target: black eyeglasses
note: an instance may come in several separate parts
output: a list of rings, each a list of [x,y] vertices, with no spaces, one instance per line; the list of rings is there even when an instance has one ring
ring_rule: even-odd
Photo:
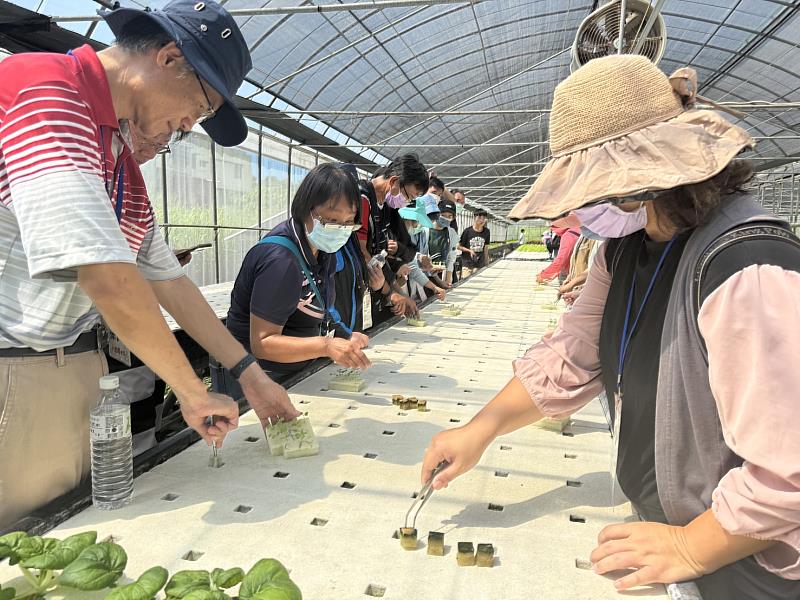
[[[202,81],[196,71],[194,73],[203,93],[207,103],[207,107],[205,111],[196,119],[196,124],[200,124],[215,116],[216,112],[204,85],[203,85]]]

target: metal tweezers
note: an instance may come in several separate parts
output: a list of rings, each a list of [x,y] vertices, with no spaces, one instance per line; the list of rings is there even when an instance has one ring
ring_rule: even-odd
[[[437,466],[434,470],[428,482],[420,490],[406,515],[404,523],[405,528],[409,528],[409,518],[413,511],[413,516],[410,527],[414,529],[417,516],[433,492],[432,484],[435,477],[438,474],[449,465],[449,461],[443,460]]]
[[[219,454],[219,450],[216,441],[212,441],[212,454],[209,460],[209,468],[221,468],[224,464],[220,455]],[[213,415],[208,418],[208,425],[214,425],[215,421],[215,417]]]

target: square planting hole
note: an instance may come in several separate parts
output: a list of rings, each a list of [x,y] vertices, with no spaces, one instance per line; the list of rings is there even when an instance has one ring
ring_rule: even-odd
[[[495,473],[494,473],[496,477],[501,477],[505,478],[508,477],[509,473],[508,472],[500,471],[495,471]]]
[[[466,406],[468,405],[464,402],[457,402],[457,405],[460,406]]]
[[[397,413],[399,417],[400,416],[406,416],[409,414],[401,411]]]
[[[356,484],[351,482],[345,481],[340,486],[341,488],[348,489],[354,489],[356,486]]]
[[[245,438],[245,441],[250,443],[254,443],[259,441],[259,438],[252,436],[247,436],[249,437]]]
[[[454,423],[459,423],[460,421],[460,419],[451,418],[449,421],[449,422]]]
[[[254,507],[245,505],[239,505],[234,509],[234,513],[235,512],[243,514],[246,514],[252,511]]]
[[[340,426],[340,424],[335,423],[331,423],[327,426],[330,428],[339,428]]]
[[[310,523],[313,526],[317,526],[321,527],[326,525],[329,521],[326,519],[318,518],[314,517]]]
[[[386,591],[386,587],[375,584],[369,584],[365,591],[365,595],[371,597],[384,597]]]
[[[289,477],[290,473],[288,472],[276,471],[273,476],[275,478],[285,478]]]
[[[588,570],[592,570],[592,564],[590,560],[577,558],[575,560],[575,567],[579,569]]]
[[[176,494],[172,493],[168,493],[161,497],[162,500],[170,502],[177,500],[180,496]]]
[[[416,499],[418,496],[418,492],[413,492],[411,496],[412,499]]]
[[[382,433],[382,434],[387,436],[391,436],[395,435],[395,432],[390,430],[384,430]]]
[[[422,389],[428,389],[428,386],[426,385],[420,385],[419,387]]]
[[[577,515],[570,514],[568,519],[572,522],[577,523],[585,523],[586,519]]]
[[[300,404],[308,404],[312,402],[309,400],[304,399],[299,401]]]
[[[500,445],[500,450],[505,451],[511,450],[512,448],[511,446],[507,445]]]
[[[366,453],[362,456],[365,458],[369,459],[373,459],[377,458],[378,455],[374,453]]]
[[[577,454],[565,453],[564,456],[564,458],[569,459],[575,459],[577,458]]]
[[[574,437],[574,433],[569,431],[562,431],[561,435],[567,437]]]
[[[501,512],[505,509],[503,505],[491,504],[491,502],[488,506],[488,509],[492,511]]]
[[[430,378],[434,378],[437,376],[433,374],[429,374],[428,377]]]
[[[567,480],[565,484],[569,487],[580,487],[582,486],[582,482],[575,480]]]
[[[349,408],[347,409],[352,410],[357,410],[359,407],[355,405],[351,405],[347,407]]]
[[[185,554],[181,557],[183,560],[190,561],[196,561],[200,559],[205,553],[201,551],[197,551],[191,550]]]

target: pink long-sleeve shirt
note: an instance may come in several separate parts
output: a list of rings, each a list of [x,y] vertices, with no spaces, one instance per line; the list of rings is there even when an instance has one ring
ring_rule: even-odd
[[[555,260],[536,277],[542,281],[548,281],[553,279],[563,272],[568,270],[571,254],[580,234],[579,230],[571,229],[562,234],[558,253]]]
[[[791,580],[800,578],[800,391],[800,274],[770,265],[753,265],[731,276],[707,297],[698,314],[698,327],[708,349],[710,385],[716,402],[726,445],[745,461],[742,466],[731,470],[722,478],[712,496],[712,509],[721,526],[729,533],[782,542],[755,557],[765,569]],[[524,357],[514,361],[514,372],[544,416],[570,415],[595,398],[602,390],[598,344],[602,317],[611,280],[602,246],[596,255],[585,288],[571,311],[564,314],[556,330],[531,347]]]

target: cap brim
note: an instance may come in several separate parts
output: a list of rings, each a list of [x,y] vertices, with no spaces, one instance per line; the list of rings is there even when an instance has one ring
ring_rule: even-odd
[[[201,126],[216,143],[221,146],[228,147],[237,146],[246,140],[248,132],[247,125],[243,116],[230,100],[226,99],[225,103],[221,107],[216,113],[214,117],[202,123]]]
[[[420,213],[415,209],[403,208],[398,210],[401,217],[408,220],[414,221],[426,228],[433,228],[433,223],[427,216]]]

